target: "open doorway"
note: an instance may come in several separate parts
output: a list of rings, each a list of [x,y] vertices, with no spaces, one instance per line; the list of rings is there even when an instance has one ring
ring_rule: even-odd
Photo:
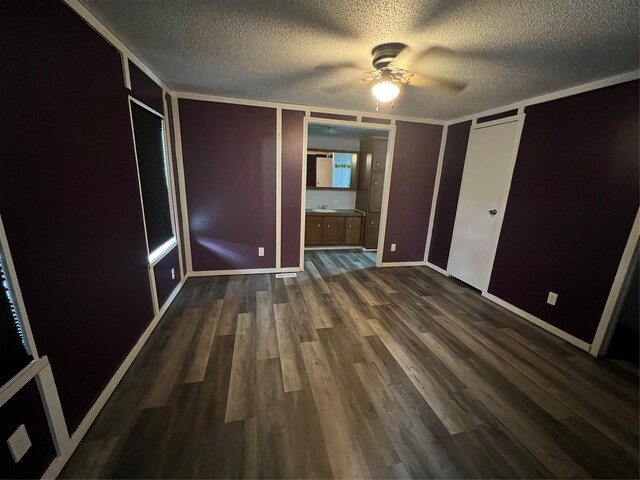
[[[307,122],[305,160],[303,242],[304,250],[351,250],[364,251],[380,265],[383,226],[385,222],[386,200],[388,193],[388,179],[391,169],[390,153],[394,127],[390,125],[369,125],[360,123],[309,118]]]

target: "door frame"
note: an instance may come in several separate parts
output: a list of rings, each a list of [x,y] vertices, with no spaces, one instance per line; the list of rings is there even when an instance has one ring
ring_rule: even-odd
[[[474,138],[474,133],[479,130],[507,123],[517,122],[518,124],[514,145],[508,167],[507,178],[507,187],[503,196],[500,202],[499,212],[496,220],[498,222],[494,244],[490,248],[490,266],[486,284],[482,286],[481,290],[483,294],[488,292],[490,282],[505,214],[514,171],[525,120],[526,113],[522,112],[515,115],[491,121],[479,123],[474,120],[471,126],[465,159],[454,223],[454,227],[452,233],[452,238],[447,265],[447,272],[449,272],[449,263],[452,253],[453,242],[456,232],[457,222],[460,206],[460,194],[462,196],[465,179],[465,175],[468,175],[469,156],[472,149]]]
[[[390,124],[367,123],[357,120],[353,121],[347,120],[341,120],[312,117],[307,111],[303,123],[304,127],[302,161],[301,196],[301,212],[300,253],[300,270],[304,272],[305,230],[306,198],[306,180],[307,170],[306,159],[308,143],[308,126],[311,124],[317,125],[344,126],[362,128],[379,131],[384,130],[388,131],[387,148],[387,153],[383,191],[382,205],[380,215],[380,220],[377,249],[376,254],[376,267],[381,267],[383,254],[384,239],[386,228],[389,198],[392,171],[396,129],[395,120],[391,120]],[[358,161],[360,169],[361,162],[360,157]],[[348,248],[357,248],[356,244]]]

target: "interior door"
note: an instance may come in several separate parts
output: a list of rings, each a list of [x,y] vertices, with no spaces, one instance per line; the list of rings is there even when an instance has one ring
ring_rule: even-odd
[[[448,267],[449,274],[480,290],[486,290],[488,286],[500,229],[506,202],[524,115],[492,122],[488,125],[478,124],[472,129],[465,163],[454,228]]]

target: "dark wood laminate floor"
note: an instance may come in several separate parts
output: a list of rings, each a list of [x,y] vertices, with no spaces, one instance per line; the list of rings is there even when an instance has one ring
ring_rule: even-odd
[[[593,358],[489,302],[461,284],[424,267],[374,269],[373,255],[356,252],[311,252],[306,254],[305,273],[293,279],[276,279],[273,274],[190,279],[141,352],[63,471],[62,477],[299,478],[454,478],[638,478],[638,372],[625,365]]]

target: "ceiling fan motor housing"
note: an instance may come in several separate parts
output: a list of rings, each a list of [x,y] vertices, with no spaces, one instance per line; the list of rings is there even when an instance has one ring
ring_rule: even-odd
[[[395,43],[387,43],[379,45],[373,48],[372,52],[373,58],[372,64],[375,69],[378,70],[386,68],[389,64],[406,46],[405,44],[393,42]]]

